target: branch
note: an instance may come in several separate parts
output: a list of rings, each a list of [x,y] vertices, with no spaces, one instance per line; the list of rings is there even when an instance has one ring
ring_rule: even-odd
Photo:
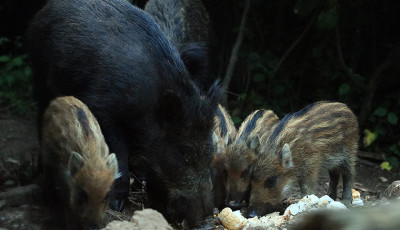
[[[238,36],[232,49],[231,57],[230,58],[223,83],[223,86],[226,91],[228,90],[233,74],[238,57],[239,52],[241,45],[243,41],[245,25],[247,20],[248,14],[250,8],[250,4],[251,0],[246,0],[245,5],[242,16]],[[225,93],[223,101],[223,104],[227,105],[227,96]]]
[[[316,17],[314,16],[304,30],[300,35],[293,43],[288,49],[282,57],[279,62],[275,68],[272,73],[273,77],[275,75],[286,58],[293,50],[297,45],[303,38],[310,29],[315,20]]]
[[[368,89],[366,85],[361,83],[362,82],[356,81],[358,80],[354,78],[354,75],[347,66],[344,60],[342,50],[340,38],[339,32],[339,28],[337,25],[335,31],[336,38],[336,42],[337,50],[339,58],[340,63],[343,69],[350,79],[353,80],[356,85],[360,88],[365,91]]]

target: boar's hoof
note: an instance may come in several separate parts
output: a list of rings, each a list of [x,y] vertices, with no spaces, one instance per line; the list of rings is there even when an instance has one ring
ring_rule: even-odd
[[[125,202],[125,200],[123,199],[112,199],[110,202],[110,208],[115,211],[122,212],[124,208]]]

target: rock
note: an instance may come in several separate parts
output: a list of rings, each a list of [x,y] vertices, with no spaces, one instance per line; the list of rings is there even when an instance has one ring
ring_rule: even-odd
[[[172,230],[172,228],[165,219],[162,215],[162,214],[155,210],[151,209],[143,209],[145,210],[135,211],[131,221],[132,222],[139,228],[137,229],[145,229]]]
[[[162,215],[162,214],[155,210],[151,209],[143,209],[145,210],[135,211],[133,216],[130,222],[128,221],[113,221],[108,224],[103,230],[145,230],[149,229],[160,230],[171,230],[173,229],[168,223]]]
[[[4,185],[7,186],[11,186],[15,185],[15,182],[12,180],[6,180],[8,181],[4,182]]]
[[[353,196],[352,206],[356,206],[354,207],[360,206],[364,206],[364,203],[362,199],[361,200],[361,196],[360,192],[356,191],[358,190],[352,189],[352,198]]]
[[[0,200],[0,209],[1,209],[6,206],[7,202],[4,200]],[[0,230],[1,230],[1,229],[0,228]]]
[[[299,215],[312,211],[322,209],[348,209],[342,202],[335,201],[328,196],[324,196],[320,198],[314,195],[306,195],[296,203],[292,204],[288,207],[286,209],[283,215],[279,215],[279,212],[275,212],[262,217],[256,217],[247,219],[242,216],[239,211],[232,212],[231,208],[226,208],[222,210],[218,217],[225,228],[233,230],[244,229],[242,230],[251,229],[282,229],[289,221],[298,219]]]
[[[13,188],[6,191],[0,193],[0,200],[6,200],[6,206],[17,206],[29,203],[31,203],[35,200],[38,200],[40,195],[40,188],[39,186],[35,184],[31,184],[26,186]]]
[[[327,195],[322,196],[319,200],[318,205],[321,207],[326,207],[329,203],[335,201]]]
[[[101,230],[139,230],[139,229],[134,223],[127,221],[112,221],[104,228]]]
[[[220,213],[218,216],[223,226],[229,229],[238,229],[242,228],[246,221],[246,218],[242,216],[239,210],[238,210],[234,212],[229,208],[224,208]]]
[[[395,181],[390,184],[383,194],[384,197],[391,199],[396,199],[400,197],[400,180],[396,181]]]
[[[326,207],[326,208],[331,209],[347,209],[347,207],[342,203],[337,201],[333,201],[329,203]]]
[[[292,226],[288,226],[288,229],[295,230],[311,230],[315,229],[336,230],[345,230],[349,229],[354,230],[374,230],[378,229],[383,230],[391,230],[400,229],[400,220],[399,216],[400,210],[400,202],[396,202],[390,205],[385,205],[369,208],[357,208],[350,210],[323,210],[315,211],[303,217],[303,219]]]

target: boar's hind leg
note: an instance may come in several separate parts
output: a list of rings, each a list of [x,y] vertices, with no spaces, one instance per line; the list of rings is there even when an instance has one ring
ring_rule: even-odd
[[[340,177],[340,170],[339,168],[336,168],[329,170],[329,174],[330,178],[329,185],[328,196],[332,198],[334,200],[336,200],[337,196],[337,188]]]

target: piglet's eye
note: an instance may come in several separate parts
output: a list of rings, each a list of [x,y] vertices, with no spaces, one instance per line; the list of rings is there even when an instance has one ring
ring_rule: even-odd
[[[276,187],[277,183],[277,178],[278,180],[277,176],[272,176],[265,180],[264,185],[265,188],[271,188]]]
[[[83,205],[87,203],[88,203],[88,195],[86,191],[81,188],[78,189],[77,197],[77,201],[79,205]]]

